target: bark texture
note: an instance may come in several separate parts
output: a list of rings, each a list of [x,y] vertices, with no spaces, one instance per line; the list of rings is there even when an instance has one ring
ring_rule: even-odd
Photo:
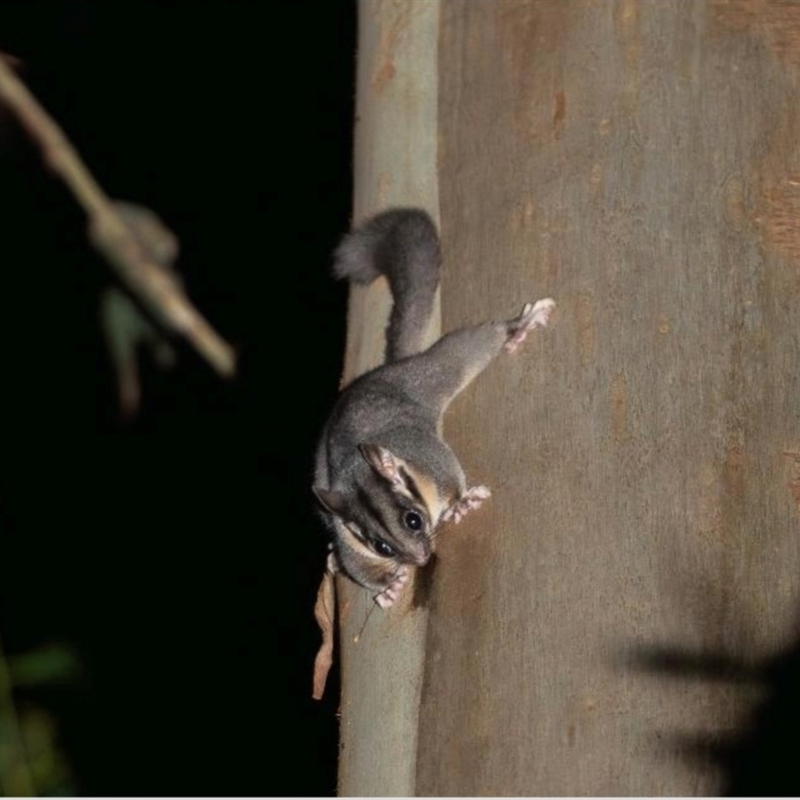
[[[444,431],[471,480],[493,488],[492,500],[441,539],[427,612],[413,769],[413,791],[421,795],[593,795],[714,794],[730,787],[736,768],[717,755],[749,726],[765,685],[731,677],[759,677],[759,666],[795,645],[800,594],[800,302],[800,4],[770,0],[493,0],[443,0],[438,6],[438,187],[444,259],[442,329],[517,313],[524,302],[551,295],[559,305],[551,328],[534,334],[517,355],[500,360],[452,405]],[[407,674],[378,676],[388,699]],[[404,640],[398,635],[385,644],[403,653]],[[363,688],[344,681],[344,699]],[[346,791],[367,794],[356,780]]]

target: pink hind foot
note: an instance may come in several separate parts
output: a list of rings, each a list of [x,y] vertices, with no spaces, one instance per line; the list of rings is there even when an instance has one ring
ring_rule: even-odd
[[[529,303],[525,305],[519,317],[509,323],[509,330],[510,336],[504,346],[507,352],[513,353],[525,339],[529,331],[536,327],[546,327],[551,313],[555,307],[555,302],[550,298],[538,300],[533,306]]]

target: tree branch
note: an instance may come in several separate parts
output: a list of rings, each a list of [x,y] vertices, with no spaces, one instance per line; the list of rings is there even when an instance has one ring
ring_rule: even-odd
[[[220,375],[228,377],[235,373],[235,351],[216,332],[188,299],[178,281],[152,261],[115,209],[113,204],[89,171],[58,125],[0,57],[0,98],[16,116],[21,125],[40,147],[45,161],[64,181],[87,214],[89,226],[94,231],[93,243],[115,270],[120,279],[164,326],[186,338]]]

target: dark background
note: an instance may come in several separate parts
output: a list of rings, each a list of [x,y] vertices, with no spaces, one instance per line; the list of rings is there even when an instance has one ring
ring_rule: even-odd
[[[355,53],[355,8],[350,0],[268,2],[24,2],[0,4],[0,48],[22,60],[21,77],[62,126],[108,194],[153,208],[182,240],[180,268],[193,301],[240,356],[238,377],[225,384],[185,345],[175,371],[163,374],[142,356],[143,408],[133,425],[119,422],[115,386],[97,320],[98,297],[110,272],[85,242],[85,216],[6,113],[0,116],[0,183],[4,209],[0,235],[0,337],[3,369],[0,396],[0,631],[7,656],[55,643],[75,650],[81,666],[76,678],[16,691],[18,707],[40,706],[56,721],[56,741],[71,770],[66,788],[84,795],[332,794],[335,790],[338,676],[321,704],[310,700],[311,668],[319,637],[311,612],[325,556],[325,535],[313,514],[310,489],[312,453],[319,428],[336,392],[343,350],[346,289],[328,279],[329,253],[349,223]]]
[[[112,373],[98,323],[98,298],[111,279],[109,269],[86,244],[84,213],[42,163],[39,153],[0,108],[0,639],[9,658],[56,646],[74,654],[78,667],[61,679],[16,688],[14,697],[20,716],[38,709],[53,723],[54,746],[68,768],[56,789],[84,795],[331,795],[336,786],[338,676],[334,668],[324,702],[310,699],[312,663],[320,639],[311,613],[325,557],[325,536],[311,509],[311,463],[317,434],[336,393],[342,360],[346,288],[329,280],[330,251],[349,223],[355,53],[355,0],[298,0],[149,2],[145,0],[1,0],[0,49],[22,60],[21,76],[59,122],[109,195],[153,208],[181,238],[180,268],[192,300],[239,353],[239,375],[226,384],[185,345],[174,373],[163,373],[142,357],[143,408],[134,424],[120,423]],[[725,763],[729,794],[799,794],[793,745],[799,706],[800,646],[756,666],[680,651],[648,655],[641,666],[659,674],[761,684],[767,692],[748,724],[727,743],[688,736],[680,745],[689,752]]]

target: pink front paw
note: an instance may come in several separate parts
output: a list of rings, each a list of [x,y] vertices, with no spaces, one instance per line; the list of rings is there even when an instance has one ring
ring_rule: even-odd
[[[449,521],[452,519],[457,525],[467,513],[480,507],[483,501],[491,496],[490,490],[485,486],[480,485],[468,488],[463,496],[447,509],[442,516],[442,521]]]
[[[375,602],[383,609],[391,607],[398,597],[400,592],[408,580],[410,574],[406,566],[401,566],[389,586],[382,592],[374,597]]]
[[[513,353],[525,339],[529,331],[536,327],[545,327],[555,306],[555,302],[550,298],[538,300],[535,304],[526,304],[518,318],[509,324],[510,336],[504,346],[508,353]]]

